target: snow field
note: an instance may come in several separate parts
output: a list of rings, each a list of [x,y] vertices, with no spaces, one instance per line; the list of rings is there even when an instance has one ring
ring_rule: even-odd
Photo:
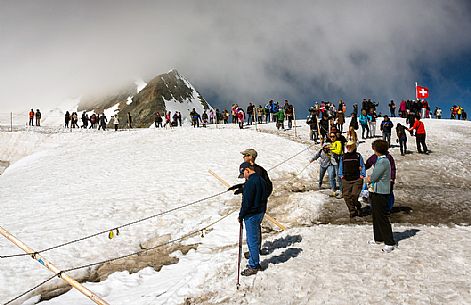
[[[309,191],[290,194],[282,205],[283,197],[277,197],[276,205],[269,207],[269,213],[290,228],[286,232],[263,234],[264,241],[273,242],[272,253],[262,258],[269,269],[252,277],[241,277],[241,290],[235,290],[238,231],[236,213],[219,223],[202,239],[199,235],[187,240],[185,244],[202,243],[186,255],[175,253],[180,259],[179,264],[164,266],[159,273],[148,267],[136,273],[116,272],[103,282],[84,284],[102,296],[111,304],[183,304],[186,300],[192,304],[471,304],[471,288],[469,284],[471,240],[469,226],[392,225],[400,247],[390,254],[381,253],[381,246],[367,246],[366,241],[372,238],[372,225],[312,225],[321,211],[325,195],[320,192]],[[273,135],[246,130],[241,131],[231,125],[205,129],[181,128],[170,130],[140,130],[100,133],[86,132],[62,133],[48,136],[36,153],[12,165],[0,178],[2,206],[9,210],[0,215],[0,223],[21,239],[38,249],[108,228],[219,192],[225,188],[206,171],[210,168],[232,184],[237,182],[237,169],[242,159],[239,151],[252,146],[259,152],[258,162],[268,169],[304,149],[304,145]],[[236,206],[241,199],[229,194],[123,230],[120,236],[110,241],[104,236],[45,253],[47,258],[64,268],[99,260],[136,251],[139,243],[169,233],[175,238],[217,219],[228,210],[228,206]],[[418,154],[409,155],[398,162],[399,183],[410,183],[419,176],[418,187],[427,173],[426,164],[442,165],[450,158],[460,162],[449,162],[441,174],[458,176],[469,171],[469,165],[455,147],[469,147],[468,122],[425,120],[428,137],[427,143],[433,151],[427,162]],[[0,297],[5,301],[51,275],[28,257],[0,261]],[[269,172],[275,184],[275,193],[294,177],[317,184],[318,164],[305,165],[317,146]],[[90,304],[89,300],[74,290],[44,304]],[[308,129],[304,121],[297,121],[299,140],[308,140]],[[0,240],[1,255],[19,252],[6,241]],[[358,148],[365,158],[371,153],[371,139]],[[409,136],[409,150],[415,151],[415,140]],[[39,197],[24,191],[32,189],[41,193]],[[435,182],[435,171],[430,171],[430,184]],[[274,131],[274,124],[258,126]],[[287,137],[293,136],[293,131],[281,131]],[[339,201],[339,209],[346,209],[344,201]],[[398,148],[392,148],[392,154],[397,158]],[[419,164],[411,170],[406,169],[414,162]],[[57,197],[66,199],[67,203],[57,202]]]
[[[0,217],[0,224],[34,249],[41,249],[110,228],[212,195],[226,189],[214,178],[207,173],[210,168],[232,184],[238,182],[238,166],[242,161],[240,151],[249,147],[255,147],[260,155],[259,162],[268,168],[304,149],[303,145],[284,140],[280,141],[279,137],[243,131],[244,137],[239,130],[218,130],[181,128],[170,130],[138,130],[119,132],[94,133],[86,131],[56,134],[47,137],[55,146],[50,145],[11,165],[0,178],[3,213]],[[104,235],[52,251],[43,254],[62,269],[118,256],[136,251],[140,242],[166,234],[178,237],[219,218],[219,210],[226,210],[225,201],[233,199],[233,195],[229,193],[222,196],[121,230],[121,235],[111,241]],[[0,292],[1,299],[7,299],[45,279],[50,274],[27,256],[2,261],[0,274],[15,285],[1,285]],[[296,161],[278,167],[271,175],[275,178],[288,171],[301,170]],[[0,242],[3,255],[18,253],[17,249],[3,238]],[[11,133],[11,137],[21,137],[23,133]]]

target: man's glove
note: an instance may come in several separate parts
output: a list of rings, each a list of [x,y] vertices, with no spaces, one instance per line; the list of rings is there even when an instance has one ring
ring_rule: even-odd
[[[228,188],[228,190],[235,190],[241,188],[242,188],[242,187],[244,183],[238,183],[240,184],[236,184]]]
[[[228,190],[234,190],[234,195],[240,194],[244,191],[243,190],[244,183],[238,183],[240,184],[236,184],[228,188]]]

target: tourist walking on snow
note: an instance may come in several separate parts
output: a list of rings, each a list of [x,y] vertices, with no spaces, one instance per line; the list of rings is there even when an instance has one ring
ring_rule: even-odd
[[[369,136],[369,134],[368,119],[366,112],[366,110],[362,110],[361,115],[360,113],[359,121],[362,128],[362,139],[365,139],[365,130],[366,132],[366,138],[370,137]]]
[[[132,126],[132,117],[129,111],[127,114],[127,124],[129,129],[130,129],[134,128]]]
[[[236,110],[237,121],[238,119],[238,124],[240,129],[243,129],[244,124],[245,116],[244,110],[242,108],[238,108],[237,112]]]
[[[401,156],[404,156],[407,152],[407,135],[406,133],[407,127],[399,123],[398,123],[396,127],[396,132],[398,139],[399,144],[400,146]]]
[[[115,131],[118,131],[119,123],[119,119],[117,114],[115,114],[113,118],[113,120]]]
[[[239,170],[240,174],[244,177],[246,181],[244,185],[241,208],[239,212],[238,221],[245,224],[246,236],[246,240],[249,251],[248,267],[240,274],[246,276],[251,276],[262,270],[260,263],[260,253],[261,243],[260,226],[267,208],[267,198],[268,200],[267,184],[261,176],[255,172],[254,166],[247,162],[245,162],[240,165]]]
[[[107,118],[105,114],[104,113],[100,116],[99,121],[99,125],[98,130],[103,129],[103,131],[106,131]]]
[[[309,116],[307,117],[306,124],[308,124],[310,129],[310,139],[311,141],[315,141],[315,143],[317,143],[319,135],[318,134],[318,129],[317,116],[315,111],[313,107],[311,107]]]
[[[284,110],[286,118],[288,122],[288,129],[290,129],[292,128],[292,124],[294,117],[294,110],[293,105],[289,104],[288,100],[285,100]]]
[[[347,135],[346,140],[348,141],[355,142],[357,147],[358,147],[359,143],[357,134],[354,129],[353,126],[350,126],[348,132],[347,130]]]
[[[311,163],[319,159],[319,166],[320,164],[319,173],[319,177],[318,186],[319,190],[322,189],[322,185],[325,174],[327,172],[329,179],[331,191],[335,194],[336,186],[336,179],[334,167],[332,161],[331,153],[330,148],[330,143],[324,143],[319,151],[313,157],[310,161]]]
[[[396,105],[393,100],[391,100],[388,106],[389,106],[390,112],[391,117],[395,117],[396,116],[395,112],[396,108]]]
[[[323,113],[321,119],[319,122],[319,129],[321,136],[321,142],[322,144],[327,140],[329,131],[329,122],[327,114]]]
[[[361,204],[358,199],[363,186],[363,178],[366,177],[366,169],[363,158],[356,150],[356,142],[350,140],[346,145],[347,152],[341,156],[339,167],[339,176],[342,181],[342,195],[349,211],[350,218],[358,216],[362,216],[361,209]]]
[[[377,158],[372,174],[366,178],[368,184],[370,184],[369,189],[369,197],[371,201],[373,224],[374,239],[367,242],[372,245],[384,243],[383,251],[388,253],[394,250],[396,244],[394,240],[391,225],[389,220],[388,205],[388,199],[390,191],[390,181],[391,173],[390,164],[388,159],[385,155],[388,149],[388,145],[386,141],[380,140],[375,140],[372,145],[375,154]]]
[[[71,116],[71,128],[80,128],[78,124],[78,116],[77,112],[73,112]]]
[[[331,154],[332,158],[331,158],[334,169],[335,176],[337,180],[338,191],[336,192],[334,191],[331,195],[332,197],[336,196],[338,199],[342,198],[342,182],[339,176],[339,168],[340,158],[343,154],[342,145],[341,141],[338,139],[336,133],[332,132],[331,131],[330,136],[331,143],[330,146]]]
[[[33,109],[31,109],[29,113],[29,126],[34,126],[34,114],[35,114]]]
[[[38,108],[35,115],[36,119],[36,126],[41,126],[41,113],[39,109]]]
[[[380,129],[382,132],[382,139],[387,141],[389,146],[390,146],[390,142],[392,129],[394,126],[394,124],[392,123],[387,115],[385,115],[383,121],[381,122]]]
[[[280,127],[282,128],[280,129],[284,130],[284,124],[285,114],[283,108],[279,108],[278,112],[273,115],[276,117],[276,126],[279,131]]]
[[[65,125],[63,125],[67,128],[69,128],[69,123],[71,119],[69,111],[66,111],[64,119],[65,119]]]
[[[165,127],[168,125],[171,129],[172,128],[171,123],[171,113],[170,110],[167,114],[166,112],[165,119],[165,124],[162,126]]]
[[[349,128],[350,130],[350,126],[351,128],[352,126],[355,131],[359,129],[359,125],[357,115],[354,113],[352,113],[351,116],[350,125],[349,123]]]
[[[368,128],[369,126],[370,137],[373,138],[375,137],[376,125],[376,117],[377,119],[376,112],[375,114],[373,107],[372,109],[371,107],[370,112],[367,116],[368,120]]]
[[[390,212],[394,204],[395,199],[393,189],[394,191],[394,186],[396,178],[396,171],[397,171],[394,158],[392,156],[389,152],[389,150],[387,150],[385,154],[386,158],[389,160],[390,166],[390,174],[391,172],[390,181],[390,195],[388,199],[388,210],[386,211]],[[367,170],[373,166],[374,166],[377,161],[377,156],[378,155],[374,154],[373,155],[369,157],[366,161],[366,168]]]
[[[426,133],[424,124],[420,119],[420,115],[416,115],[414,124],[411,128],[407,129],[412,132],[414,130],[416,130],[415,137],[416,135],[416,143],[418,152],[428,154],[429,152],[425,142],[426,138]]]
[[[163,121],[162,117],[159,112],[156,112],[155,114],[154,125],[155,123],[155,128],[159,128],[159,127],[163,128]]]

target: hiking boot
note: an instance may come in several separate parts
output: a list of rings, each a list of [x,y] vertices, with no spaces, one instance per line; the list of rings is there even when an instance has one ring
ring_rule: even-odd
[[[245,276],[249,276],[254,275],[259,271],[261,271],[261,267],[251,268],[252,267],[247,267],[246,269],[241,272],[241,275]]]
[[[372,240],[368,240],[367,244],[368,243],[370,245],[379,245],[383,243],[383,242]]]
[[[335,197],[338,199],[342,199],[343,197],[343,196],[342,192],[338,192]]]
[[[396,247],[395,245],[385,245],[382,250],[383,252],[388,253],[392,252]]]
[[[329,193],[329,197],[335,197],[336,196],[336,192],[334,191],[332,191],[330,195]]]

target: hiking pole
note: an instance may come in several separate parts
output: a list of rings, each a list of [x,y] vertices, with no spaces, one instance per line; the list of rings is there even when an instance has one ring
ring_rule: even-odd
[[[236,289],[238,290],[240,286],[240,268],[242,253],[242,242],[243,230],[243,226],[242,222],[240,222],[239,237],[239,248],[238,255],[237,274],[237,280]]]

